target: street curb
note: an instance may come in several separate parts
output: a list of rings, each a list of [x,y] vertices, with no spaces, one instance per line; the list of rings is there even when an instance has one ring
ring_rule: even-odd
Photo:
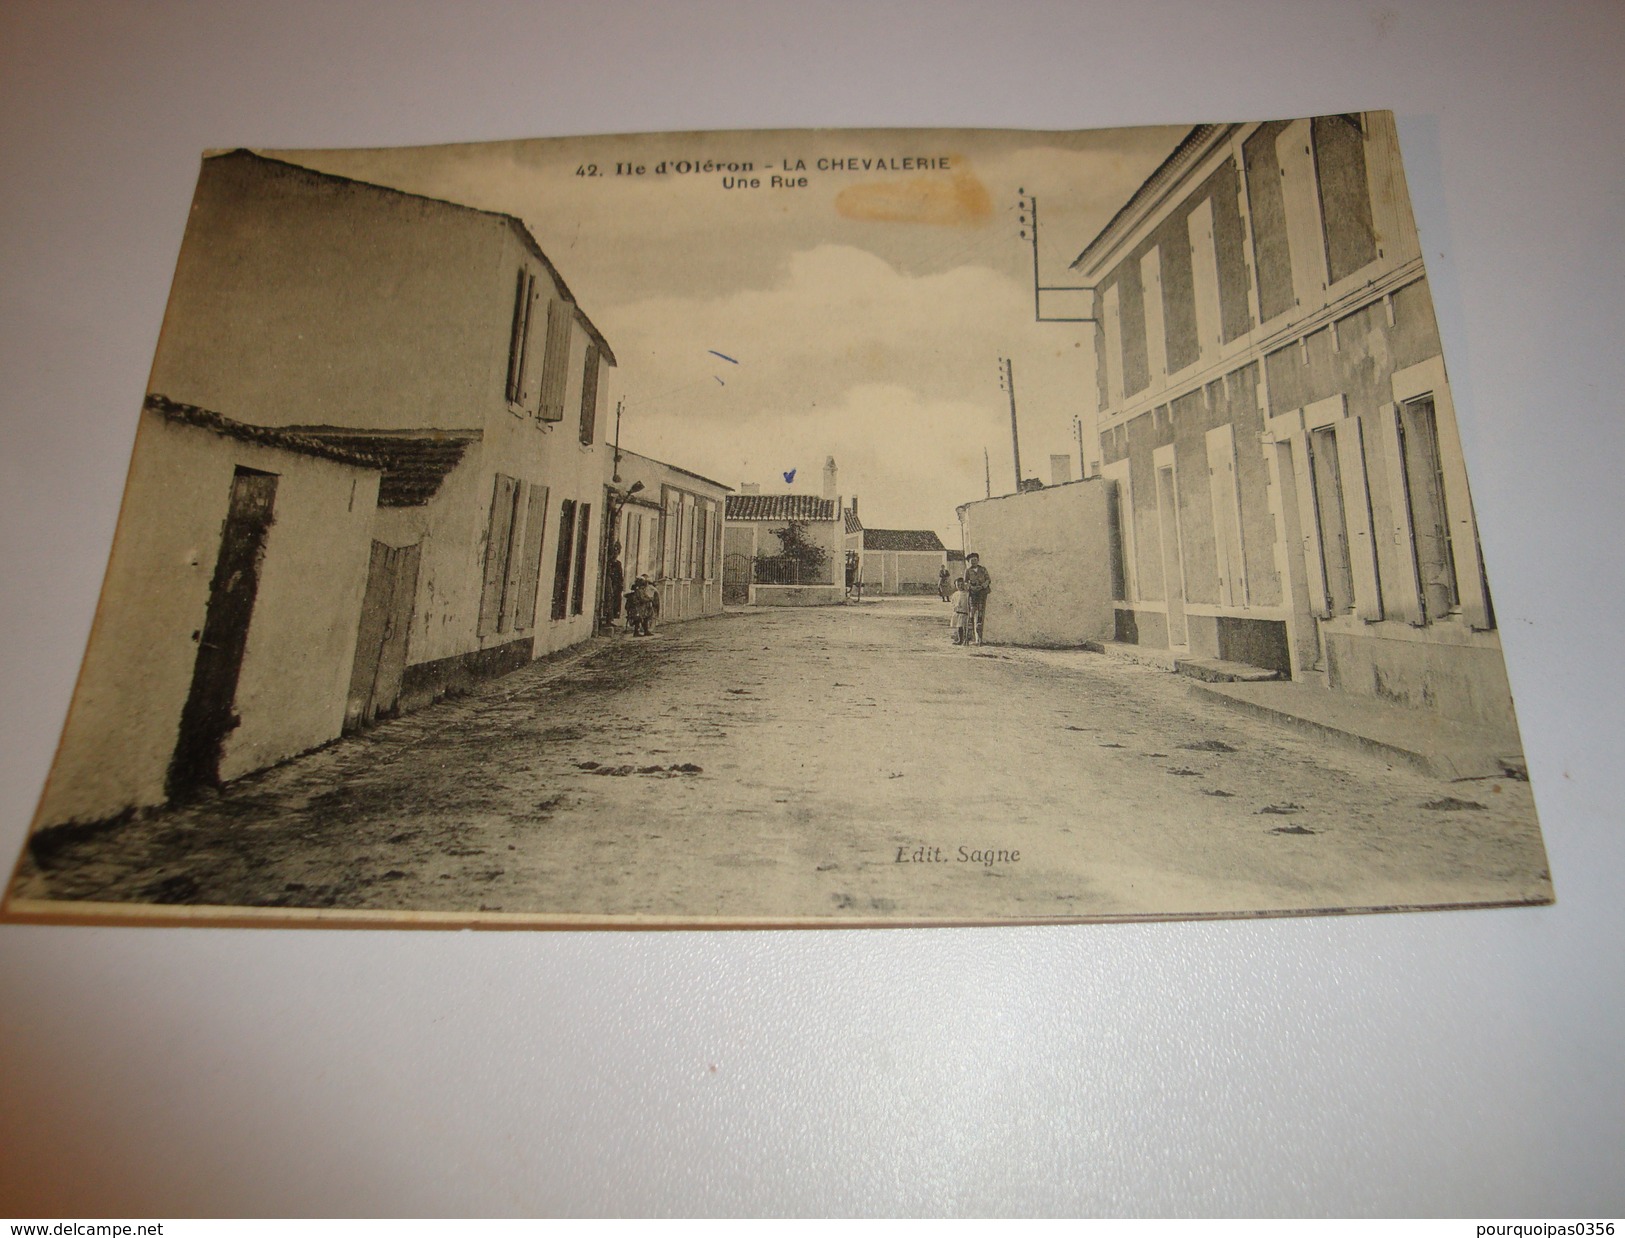
[[[1275,723],[1289,726],[1307,734],[1332,741],[1342,746],[1401,763],[1426,775],[1450,781],[1505,775],[1507,771],[1500,759],[1489,756],[1419,752],[1401,745],[1307,718],[1263,704],[1234,697],[1194,677],[1189,684],[1191,691],[1238,711]]]

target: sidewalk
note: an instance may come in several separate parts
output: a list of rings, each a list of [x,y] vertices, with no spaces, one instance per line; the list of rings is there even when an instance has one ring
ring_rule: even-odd
[[[1193,680],[1192,691],[1236,708],[1404,763],[1428,775],[1453,780],[1513,775],[1527,778],[1520,742],[1515,732],[1445,719],[1432,713],[1289,681],[1210,683]]]
[[[1505,776],[1528,777],[1519,738],[1514,730],[1447,720],[1433,713],[1287,680],[1229,681],[1227,676],[1210,677],[1203,669],[1221,669],[1228,664],[1182,658],[1169,651],[1111,642],[1090,642],[1087,651],[1169,672],[1185,671],[1195,694],[1263,719],[1398,762],[1427,775],[1447,780]]]

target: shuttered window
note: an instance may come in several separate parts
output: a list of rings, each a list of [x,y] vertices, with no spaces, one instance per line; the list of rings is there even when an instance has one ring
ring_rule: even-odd
[[[571,555],[574,543],[576,516],[576,502],[570,498],[561,502],[561,508],[550,614],[554,621],[566,619],[568,605]]]
[[[525,525],[514,620],[515,631],[525,631],[534,626],[538,594],[543,539],[549,490],[544,486],[530,484],[525,505]]]
[[[517,272],[506,387],[506,396],[510,403],[524,404],[529,349],[531,309],[534,301],[535,278],[522,267]]]
[[[542,421],[557,422],[563,419],[568,374],[571,328],[570,306],[555,298],[548,303],[546,339],[541,384],[541,397],[539,417]]]
[[[580,415],[580,443],[591,446],[595,440],[600,364],[600,351],[596,343],[589,343],[584,367]]]
[[[1367,168],[1364,131],[1359,115],[1336,115],[1317,118],[1312,122],[1313,147],[1329,278],[1334,283],[1352,274],[1376,259],[1378,254]]]
[[[584,612],[585,585],[588,554],[588,544],[591,506],[587,504],[580,504],[577,521],[574,575],[570,609],[571,615],[580,615]]]

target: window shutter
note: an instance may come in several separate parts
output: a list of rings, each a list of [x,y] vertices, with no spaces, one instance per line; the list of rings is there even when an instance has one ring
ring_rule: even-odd
[[[561,514],[557,540],[550,615],[553,620],[563,620],[566,616],[568,600],[570,565],[574,534],[576,505],[574,500],[564,499],[561,503]]]
[[[584,613],[584,601],[586,593],[586,571],[588,556],[591,504],[581,504],[578,509],[576,554],[574,568],[574,581],[571,599],[571,613],[577,615]]]
[[[506,579],[517,483],[511,478],[498,473],[494,479],[492,505],[487,537],[482,590],[477,629],[479,636],[490,635],[498,630],[501,617],[503,592]]]
[[[539,587],[542,547],[549,490],[545,485],[530,485],[526,504],[523,548],[521,552],[516,603],[513,626],[516,631],[529,630],[534,626]]]
[[[1313,467],[1310,459],[1307,433],[1301,430],[1292,434],[1291,449],[1296,482],[1295,486],[1307,583],[1311,610],[1320,618],[1331,617],[1330,601],[1327,593],[1315,503]]]
[[[1479,547],[1479,541],[1451,394],[1447,384],[1441,381],[1433,393],[1439,452],[1461,612],[1468,626],[1476,630],[1488,630],[1493,627]]]
[[[1366,622],[1379,622],[1384,616],[1371,514],[1369,489],[1360,421],[1347,419],[1336,423],[1336,434],[1341,462],[1342,496],[1350,543],[1350,554],[1355,592],[1355,613]]]
[[[549,423],[563,420],[569,361],[571,326],[571,314],[569,305],[554,298],[548,305],[546,342],[541,383],[540,419]]]
[[[596,420],[600,367],[600,351],[596,343],[589,343],[584,366],[580,416],[580,443],[591,446],[595,439]]]

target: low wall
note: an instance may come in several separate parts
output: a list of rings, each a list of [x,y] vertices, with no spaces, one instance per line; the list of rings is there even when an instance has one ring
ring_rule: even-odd
[[[753,605],[770,606],[801,606],[840,605],[845,603],[845,591],[843,586],[827,585],[769,585],[755,584],[751,590],[751,601]]]

